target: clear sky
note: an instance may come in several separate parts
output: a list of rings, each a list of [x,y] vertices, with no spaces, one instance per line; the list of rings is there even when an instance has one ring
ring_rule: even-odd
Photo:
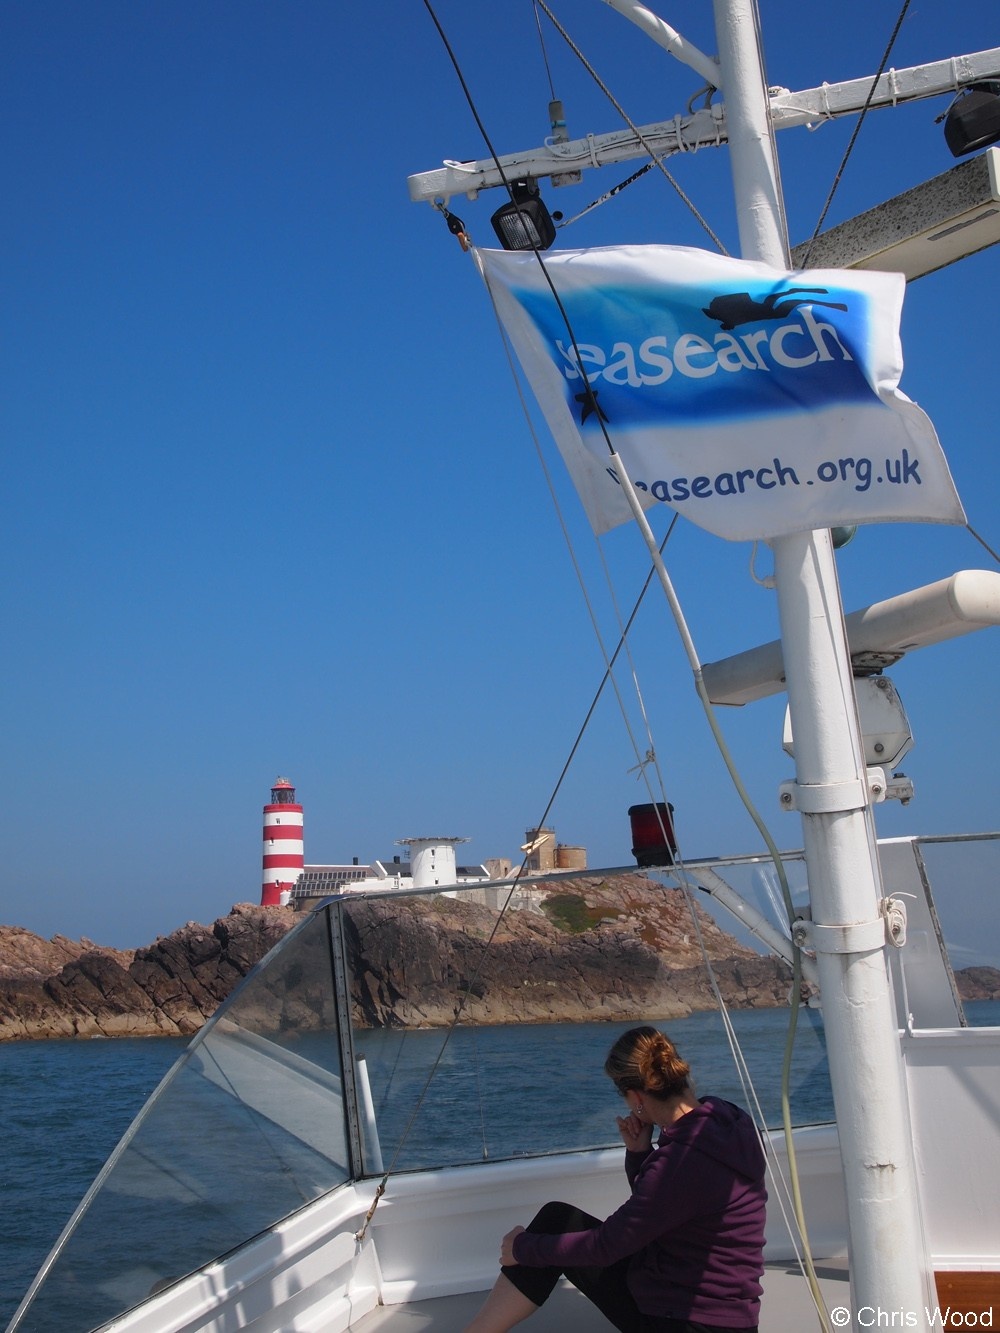
[[[0,9],[0,104],[4,129],[2,433],[5,447],[2,738],[6,812],[0,922],[129,947],[260,897],[260,812],[276,774],[291,777],[306,808],[307,861],[391,856],[399,836],[470,836],[469,859],[516,854],[525,828],[538,822],[604,668],[480,282],[437,213],[407,200],[406,175],[486,152],[439,39],[420,0],[353,6],[311,1],[11,0]],[[973,527],[1000,547],[996,421],[998,248],[912,286],[904,312],[905,389],[934,419]],[[879,811],[882,833],[969,831],[997,825],[996,630],[907,658],[894,673],[918,738],[905,767],[918,787],[914,803]],[[686,854],[758,850],[759,839],[725,781],[661,598],[650,595],[636,629],[636,664]],[[487,6],[438,0],[438,10],[499,152],[532,147],[547,135],[548,80],[530,0]],[[771,83],[797,88],[874,73],[896,16],[896,5],[762,0]],[[749,549],[679,524],[669,559],[702,656],[709,661],[776,636],[774,597],[749,578]],[[550,817],[562,841],[587,845],[592,865],[628,860],[627,806],[644,797],[613,695],[607,694]],[[575,0],[556,11],[637,123],[683,114],[700,82],[597,0]],[[935,121],[947,98],[869,116],[828,219],[830,224],[954,165]],[[839,558],[847,610],[990,560],[962,529],[898,524],[865,529]],[[561,235],[568,246],[650,241],[711,246],[662,177],[653,173]],[[994,0],[951,5],[915,0],[891,58],[897,67],[993,46],[1000,37]],[[782,847],[802,843],[795,817],[777,814],[776,785],[792,773],[779,745],[783,699],[723,717],[738,760]],[[793,241],[811,235],[852,128],[846,122],[782,134],[780,150]],[[618,116],[543,19],[546,56],[574,136],[620,128]],[[675,173],[732,251],[738,246],[724,148],[674,160]],[[546,436],[558,495],[609,640],[616,636],[594,542]],[[626,607],[645,577],[645,556],[635,533],[622,528],[604,543]],[[612,167],[548,198],[569,216],[629,172]],[[713,51],[710,4],[662,10],[698,46]],[[485,245],[493,197],[451,205]]]

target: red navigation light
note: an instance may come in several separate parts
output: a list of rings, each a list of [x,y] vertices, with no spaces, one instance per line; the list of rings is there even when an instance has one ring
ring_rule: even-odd
[[[633,845],[632,851],[639,867],[672,865],[677,847],[672,822],[673,805],[661,802],[636,805],[629,809]]]

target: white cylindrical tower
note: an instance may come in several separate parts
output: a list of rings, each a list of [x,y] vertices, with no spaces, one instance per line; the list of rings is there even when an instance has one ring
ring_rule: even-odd
[[[414,889],[441,885],[452,887],[456,884],[456,865],[455,846],[471,839],[458,837],[438,837],[434,838],[407,838],[397,840],[397,844],[410,847],[410,871]]]
[[[295,788],[287,778],[278,777],[271,788],[271,802],[263,807],[263,877],[261,906],[275,906],[280,904],[283,891],[290,892],[302,872],[304,863],[303,806],[296,803]]]

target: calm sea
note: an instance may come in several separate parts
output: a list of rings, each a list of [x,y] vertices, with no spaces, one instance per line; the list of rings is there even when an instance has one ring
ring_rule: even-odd
[[[185,1047],[183,1039],[143,1039],[29,1042],[0,1045],[0,1127],[0,1327],[5,1327],[30,1282],[75,1207],[138,1110]],[[607,1047],[624,1025],[535,1025],[459,1030],[442,1063],[441,1076],[452,1086],[458,1068],[463,1076],[455,1091],[435,1100],[403,1165],[449,1159],[448,1125],[468,1126],[470,1117],[449,1112],[453,1096],[467,1109],[470,1096],[480,1093],[485,1114],[477,1116],[475,1156],[494,1156],[614,1141],[613,1116],[619,1109],[599,1071]],[[367,1057],[384,1146],[389,1148],[428,1066],[441,1050],[441,1033],[365,1033],[360,1043]],[[679,1047],[694,1069],[699,1090],[745,1101],[717,1015],[701,1014],[668,1025]],[[783,1046],[787,1010],[759,1010],[734,1014],[734,1021],[768,1124],[778,1124],[777,1071]],[[828,1120],[832,1112],[822,1035],[812,1015],[802,1017],[793,1070],[793,1115],[797,1124]],[[551,1080],[556,1063],[564,1086],[575,1084],[586,1110],[572,1126],[556,1127],[530,1112]],[[976,1002],[966,1008],[973,1024],[1000,1024],[1000,1002]],[[455,1144],[456,1159],[469,1160],[470,1144]],[[512,1069],[516,1069],[518,1096],[510,1097]]]

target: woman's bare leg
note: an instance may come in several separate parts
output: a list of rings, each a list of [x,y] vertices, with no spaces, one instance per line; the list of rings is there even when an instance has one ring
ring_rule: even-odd
[[[518,1290],[504,1275],[500,1274],[489,1295],[474,1319],[466,1326],[465,1333],[502,1333],[526,1319],[539,1308]]]

